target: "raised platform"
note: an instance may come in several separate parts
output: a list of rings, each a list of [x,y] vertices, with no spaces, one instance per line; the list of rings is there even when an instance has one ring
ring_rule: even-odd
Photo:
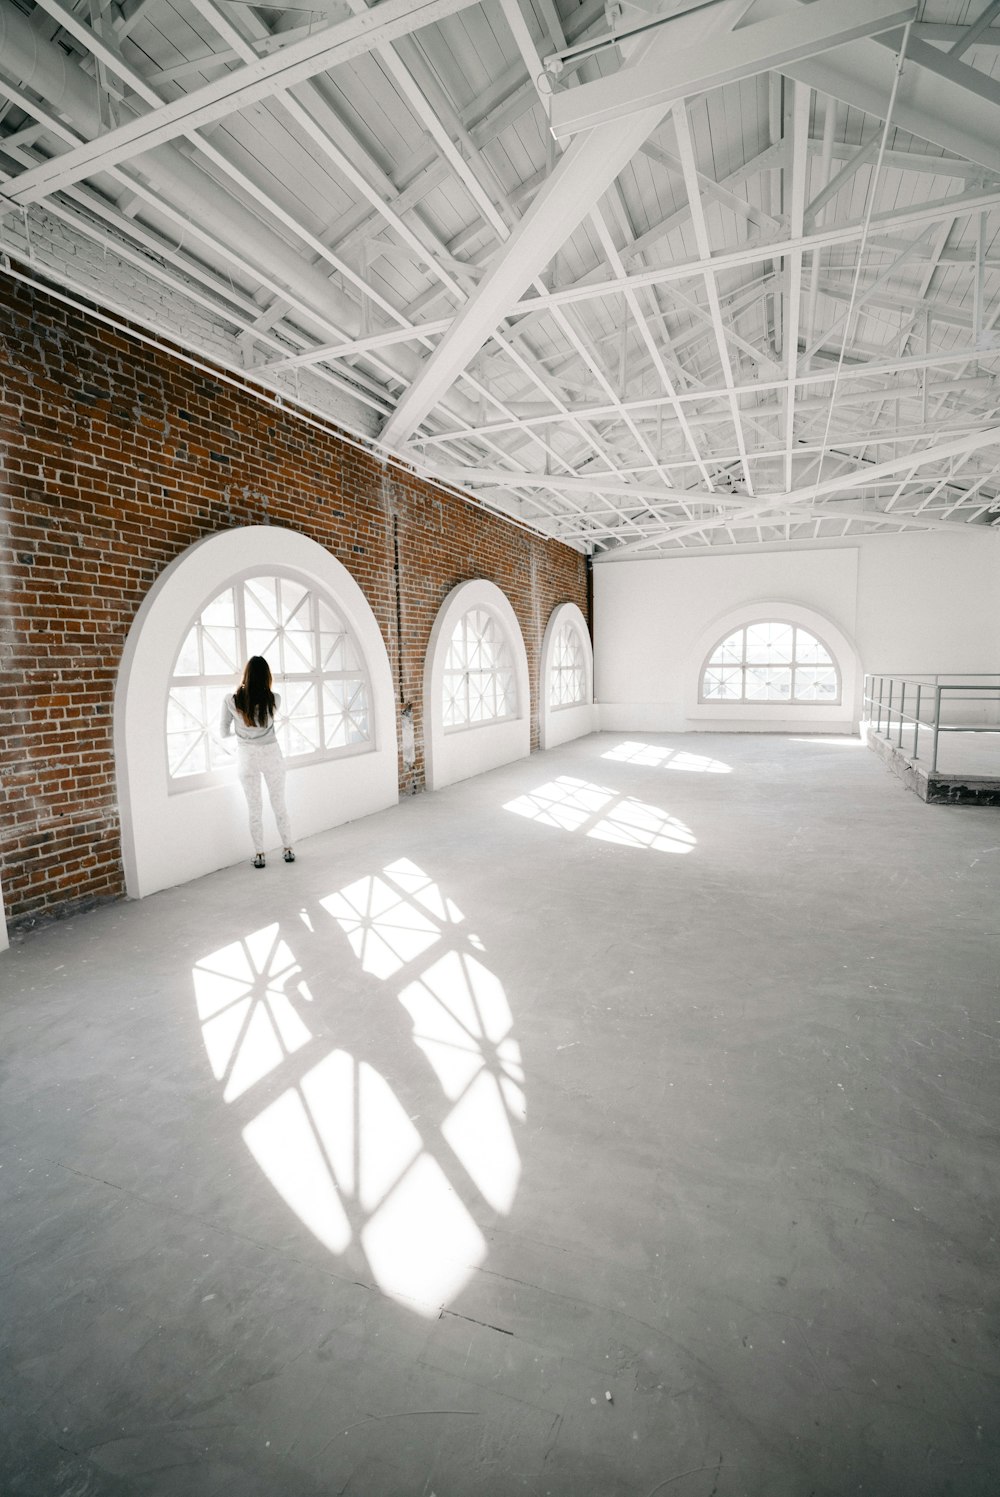
[[[901,746],[870,727],[865,728],[866,743],[884,760],[905,785],[926,802],[934,804],[974,804],[1000,807],[1000,735],[950,733],[938,756],[946,765],[930,775],[930,733],[922,734],[919,742],[920,750],[927,749],[927,757],[914,758],[912,750],[912,729],[905,733]]]

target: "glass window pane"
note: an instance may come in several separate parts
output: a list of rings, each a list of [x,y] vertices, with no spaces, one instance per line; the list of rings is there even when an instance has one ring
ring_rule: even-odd
[[[360,662],[351,637],[345,632],[322,632],[320,636],[320,658],[321,668],[325,671],[354,671],[359,669]]]
[[[552,661],[550,672],[549,701],[551,706],[565,706],[584,701],[585,681],[582,646],[576,627],[566,623],[559,631],[553,644]]]
[[[708,700],[739,700],[742,694],[742,671],[738,669],[712,666],[706,670],[703,683],[703,697]]]
[[[171,775],[178,777],[204,772],[207,767],[207,740],[204,732],[193,731],[180,733],[167,733],[168,764]]]
[[[240,587],[241,609],[238,617],[236,589],[230,587],[209,602],[181,645],[173,674],[185,679],[172,687],[167,704],[167,751],[171,777],[178,780],[233,766],[233,741],[218,742],[220,700],[235,684],[249,655],[267,657],[283,702],[276,731],[287,756],[293,759],[371,742],[367,688],[360,652],[336,609],[294,578],[274,575],[248,578]],[[204,678],[223,678],[225,685]]]
[[[202,689],[200,685],[189,687],[172,687],[168,696],[167,709],[167,732],[172,733],[192,730],[200,730],[204,725],[204,717]]]
[[[744,631],[741,629],[722,641],[710,658],[710,664],[738,664],[742,662],[743,656],[743,641]]]
[[[781,667],[747,667],[745,679],[745,695],[747,700],[788,700],[791,695],[791,669]]]
[[[259,629],[253,629],[247,628],[246,635],[246,656],[262,656],[267,659],[272,671],[280,670],[280,652],[278,646],[278,636],[273,630]]]
[[[506,639],[498,621],[485,610],[475,609],[465,614],[457,623],[448,646],[443,677],[443,719],[445,728],[484,722],[513,714],[515,707],[513,679]]]
[[[238,658],[237,632],[235,628],[215,626],[204,626],[201,631],[201,638],[204,675],[233,674],[241,668],[242,663]]]
[[[834,701],[837,697],[837,678],[835,669],[828,667],[808,667],[795,670],[795,686],[794,695],[796,700],[821,700]]]
[[[229,588],[208,603],[202,612],[200,620],[202,625],[229,628],[235,627],[235,603],[233,589]]]
[[[201,668],[199,654],[199,631],[197,625],[190,630],[183,643],[172,673],[176,676],[201,674]]]
[[[816,638],[802,629],[796,629],[795,656],[797,662],[805,664],[832,665],[832,661],[828,652]]]
[[[259,627],[275,626],[279,619],[278,590],[278,579],[273,577],[258,577],[247,580],[244,586],[244,605],[248,626]]]
[[[764,663],[768,664],[791,663],[792,658],[793,631],[792,626],[775,622],[767,622],[748,626],[746,632],[746,658],[748,663]]]

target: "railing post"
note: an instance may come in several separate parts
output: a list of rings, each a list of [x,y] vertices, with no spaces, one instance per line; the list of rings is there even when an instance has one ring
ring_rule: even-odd
[[[883,704],[884,680],[884,676],[880,675],[879,678],[878,718],[877,725],[877,732],[881,732]]]
[[[900,714],[899,730],[897,740],[897,747],[901,749],[904,729],[904,720],[906,696],[906,680],[904,678],[901,684],[901,691]]]
[[[914,730],[913,759],[916,760],[918,756],[918,737],[920,726],[922,683],[918,681],[917,686],[917,697]]]
[[[891,733],[892,704],[894,685],[894,681],[891,676],[889,679],[889,691],[886,712],[886,726],[885,735],[888,741]]]
[[[935,684],[935,702],[933,736],[932,759],[930,771],[932,777],[937,771],[938,751],[941,709],[941,696],[942,688],[940,684]]]

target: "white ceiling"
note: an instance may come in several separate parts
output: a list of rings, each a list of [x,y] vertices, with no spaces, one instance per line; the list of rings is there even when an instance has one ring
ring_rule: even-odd
[[[10,274],[40,281],[258,383],[321,420],[333,420],[519,521],[605,559],[965,525],[987,529],[1000,514],[1000,0],[708,0],[629,0],[614,6],[583,0],[291,0],[283,6],[212,0],[0,0],[0,249]]]

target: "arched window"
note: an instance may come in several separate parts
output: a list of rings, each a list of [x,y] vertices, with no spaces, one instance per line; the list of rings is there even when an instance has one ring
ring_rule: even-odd
[[[215,772],[231,761],[231,752],[217,741],[222,699],[232,690],[249,655],[265,655],[272,669],[275,690],[282,698],[276,725],[278,739],[287,758],[301,763],[321,760],[372,747],[368,681],[358,647],[341,616],[326,597],[291,574],[271,572],[246,576],[224,589],[205,606],[184,639],[170,675],[166,728],[169,776],[174,788],[189,789],[212,781]]]
[[[587,677],[583,646],[578,628],[574,622],[567,621],[558,628],[552,643],[552,651],[549,670],[549,705],[553,708],[573,706],[587,701]]]
[[[443,725],[446,730],[506,719],[515,715],[517,699],[513,664],[504,629],[498,619],[486,609],[472,607],[457,620],[449,641],[443,674]]]
[[[798,703],[838,704],[841,699],[840,673],[831,653],[815,635],[795,624],[776,620],[748,624],[727,635],[711,652],[702,672],[700,698],[701,702]]]

